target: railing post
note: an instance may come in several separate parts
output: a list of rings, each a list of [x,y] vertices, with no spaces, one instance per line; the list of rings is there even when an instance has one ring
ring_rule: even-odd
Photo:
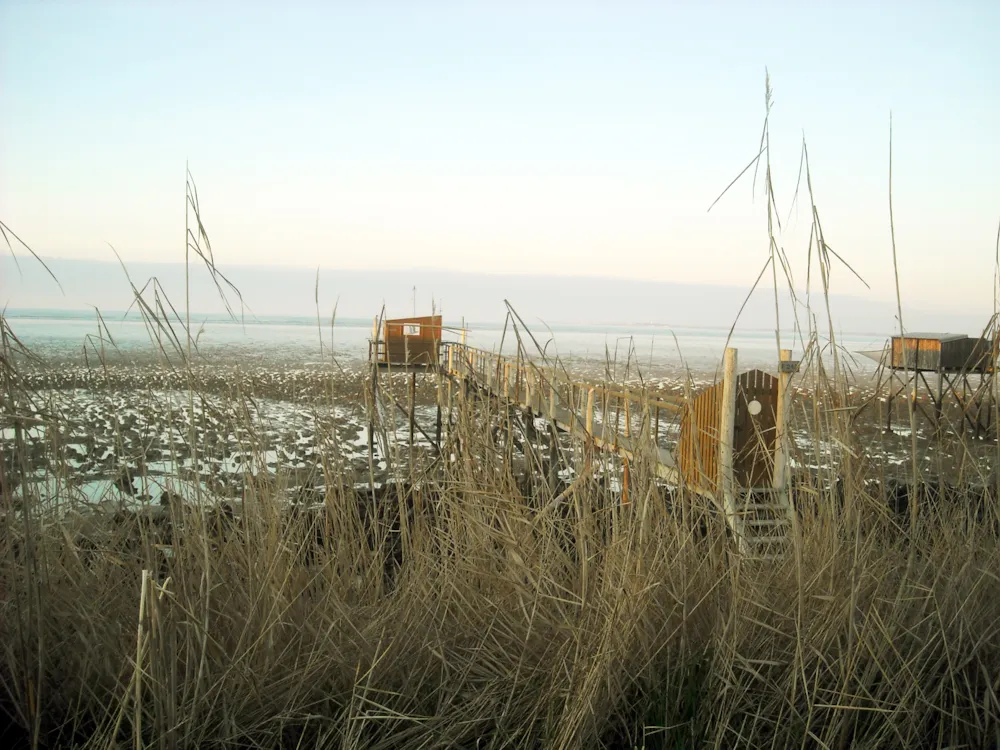
[[[453,391],[451,377],[446,380],[446,389],[447,425],[449,437],[452,435],[453,413]]]
[[[589,387],[587,395],[587,403],[585,421],[585,425],[587,433],[592,436],[593,434],[594,409],[595,403],[595,388]]]
[[[789,409],[790,385],[792,374],[786,367],[782,367],[779,372],[777,394],[775,443],[773,477],[772,486],[778,490],[784,489],[787,479],[788,445],[787,440],[787,421]],[[792,351],[788,349],[781,349],[780,354],[780,362],[791,362]]]
[[[613,429],[613,445],[617,451],[618,446],[618,439],[621,428],[622,402],[621,396],[616,392],[612,392],[612,397],[615,401],[615,413]]]
[[[601,439],[603,441],[607,439],[608,425],[611,407],[609,393],[606,387],[602,387],[601,390],[602,406],[601,404],[602,412]]]
[[[569,399],[568,403],[570,404],[569,415],[569,429],[571,436],[574,431],[576,426],[576,410],[578,407],[576,396],[576,387],[571,381],[568,383],[569,393]]]
[[[737,386],[737,349],[728,347],[725,351],[723,376],[718,461],[718,486],[729,525],[737,536],[741,549],[744,545],[737,513],[734,471],[734,450]]]

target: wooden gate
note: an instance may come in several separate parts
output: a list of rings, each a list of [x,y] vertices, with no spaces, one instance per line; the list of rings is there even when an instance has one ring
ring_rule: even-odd
[[[776,377],[755,368],[737,377],[736,412],[734,439],[734,478],[737,485],[744,488],[768,486],[771,481],[775,443],[778,381]],[[713,492],[718,489],[719,469],[719,450],[723,384],[717,383],[696,395],[683,414],[678,452],[679,468],[686,483]]]

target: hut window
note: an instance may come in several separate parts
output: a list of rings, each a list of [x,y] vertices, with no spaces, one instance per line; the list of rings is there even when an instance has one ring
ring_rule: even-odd
[[[420,324],[406,324],[403,328],[403,336],[420,336]]]

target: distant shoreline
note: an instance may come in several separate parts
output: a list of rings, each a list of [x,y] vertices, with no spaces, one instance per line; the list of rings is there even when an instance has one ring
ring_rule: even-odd
[[[576,323],[561,321],[545,324],[554,331],[595,333],[603,330],[624,332],[659,333],[667,335],[673,331],[703,331],[707,333],[728,333],[731,328],[724,326],[673,325],[663,323],[611,323]],[[192,323],[233,324],[272,326],[285,325],[317,328],[316,315],[298,314],[291,315],[271,314],[248,316],[244,321],[234,320],[228,316],[217,312],[207,313],[192,311],[191,315]],[[68,321],[95,320],[95,310],[85,308],[11,308],[4,311],[5,318],[20,320]],[[120,322],[142,322],[142,316],[138,311],[101,310],[101,316],[106,320]],[[334,325],[339,328],[371,328],[373,318],[345,317],[336,317]],[[492,330],[502,330],[505,323],[501,320],[464,321],[469,329]],[[871,331],[842,331],[837,334],[842,336],[889,339],[892,334],[882,334]],[[774,335],[774,329],[758,327],[736,327],[733,333]],[[462,321],[449,319],[443,324],[447,327],[462,327]],[[320,318],[323,329],[329,329],[330,320]],[[784,330],[781,336],[793,336],[794,330]]]

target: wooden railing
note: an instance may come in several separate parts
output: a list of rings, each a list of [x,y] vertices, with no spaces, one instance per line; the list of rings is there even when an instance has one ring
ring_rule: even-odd
[[[689,404],[683,397],[652,395],[646,390],[574,380],[557,367],[453,343],[445,343],[441,366],[447,376],[475,385],[503,402],[516,404],[538,415],[547,416],[558,429],[580,436],[601,450],[612,450],[630,462],[640,452],[649,455],[647,434],[654,446],[656,476],[714,500],[725,513],[727,523],[732,528],[743,552],[752,552],[784,538],[784,524],[795,525],[794,512],[785,494],[788,439],[786,427],[788,380],[798,363],[791,362],[791,351],[781,350],[782,369],[776,385],[775,448],[773,458],[773,499],[762,501],[759,487],[744,502],[734,480],[734,444],[738,382],[736,349],[726,348],[723,381]],[[717,480],[710,483],[699,481],[694,472],[686,472],[683,460],[686,450],[697,452],[702,436],[714,442],[708,469]],[[711,420],[717,426],[707,430],[699,428],[699,418],[693,405],[703,397],[715,399]],[[687,444],[680,429],[670,435],[669,447],[661,444],[661,425],[666,419],[677,426],[687,414]],[[673,457],[680,441],[682,466]]]
[[[619,434],[627,438],[637,437],[640,430],[647,430],[653,441],[659,444],[667,426],[678,422],[684,407],[684,400],[681,396],[651,395],[646,391],[575,380],[558,368],[519,357],[503,355],[455,343],[446,343],[442,362],[447,374],[454,377],[472,378],[497,396],[550,417],[576,422],[590,434],[611,441]]]

